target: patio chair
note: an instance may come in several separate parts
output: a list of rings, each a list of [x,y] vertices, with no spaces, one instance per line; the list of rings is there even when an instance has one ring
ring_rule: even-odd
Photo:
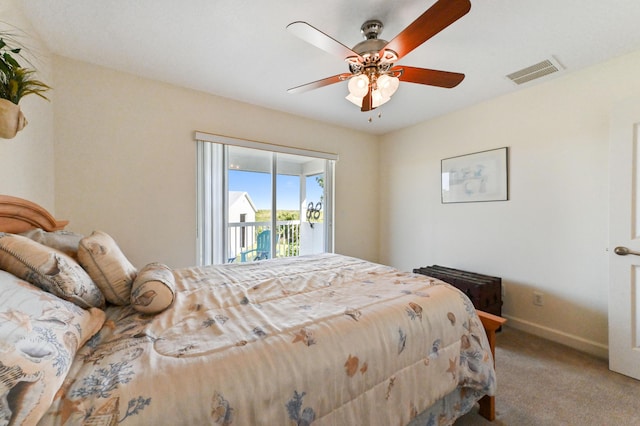
[[[247,262],[247,254],[256,253],[252,260],[261,260],[270,258],[271,240],[270,234],[270,230],[264,230],[258,234],[257,239],[257,244],[255,249],[250,250],[240,253],[241,262]]]

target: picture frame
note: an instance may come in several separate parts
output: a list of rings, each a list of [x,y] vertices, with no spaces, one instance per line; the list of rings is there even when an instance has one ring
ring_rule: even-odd
[[[448,158],[441,160],[441,200],[442,204],[455,203],[501,201],[508,201],[508,147],[494,149]]]

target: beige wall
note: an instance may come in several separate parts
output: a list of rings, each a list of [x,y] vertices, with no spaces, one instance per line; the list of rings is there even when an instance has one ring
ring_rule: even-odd
[[[60,216],[71,220],[70,229],[84,234],[99,228],[113,235],[136,266],[144,266],[147,262],[158,261],[177,267],[195,265],[196,207],[194,130],[265,142],[338,153],[339,157],[336,167],[336,187],[335,246],[337,252],[376,261],[378,257],[378,201],[375,189],[378,185],[378,149],[376,137],[150,80],[59,57],[54,57],[54,78],[56,86],[55,114],[56,202]]]
[[[608,122],[612,104],[621,98],[640,94],[640,56],[638,52],[541,84],[384,136],[381,147],[381,261],[407,270],[418,266],[440,264],[503,277],[505,292],[503,312],[510,318],[510,324],[605,357],[607,342],[608,254]],[[440,159],[504,146],[510,149],[510,200],[506,202],[455,204],[442,205],[440,201]],[[544,307],[533,306],[533,290],[544,293]]]
[[[29,123],[14,139],[0,139],[0,193],[24,198],[35,201],[55,213],[54,184],[54,166],[53,155],[54,145],[53,122],[53,104],[33,95],[25,97],[19,104]],[[21,34],[20,43],[29,48],[23,52],[37,70],[37,78],[51,85],[51,58],[38,40],[29,36],[36,33],[12,1],[0,1],[0,29]],[[51,100],[56,95],[53,91],[46,94]]]

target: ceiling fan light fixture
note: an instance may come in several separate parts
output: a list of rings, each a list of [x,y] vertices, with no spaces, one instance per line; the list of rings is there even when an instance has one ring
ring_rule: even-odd
[[[365,74],[361,74],[352,77],[349,81],[348,85],[348,89],[351,95],[357,98],[363,98],[366,94],[368,90],[369,84],[369,78]]]
[[[378,89],[379,90],[374,90],[372,93],[372,108],[376,108],[382,105],[391,99],[391,97],[387,96]]]
[[[399,77],[391,76],[387,74],[381,74],[377,79],[377,87],[383,96],[389,98],[395,93],[399,86]]]
[[[372,108],[376,108],[381,105],[389,101],[398,88],[399,84],[399,79],[394,76],[386,74],[371,77],[375,82],[374,89],[371,94]],[[358,107],[362,107],[363,99],[369,90],[370,80],[368,76],[364,74],[359,74],[351,78],[348,84],[349,94],[345,98]]]
[[[382,105],[390,100],[391,98],[390,96],[386,96],[379,90],[372,90],[372,108],[374,109]],[[363,102],[364,96],[356,96],[351,93],[344,98],[351,102],[356,106],[361,107]]]
[[[358,97],[350,93],[350,94],[344,98],[351,102],[355,105],[359,107],[361,107],[363,99],[364,96]]]

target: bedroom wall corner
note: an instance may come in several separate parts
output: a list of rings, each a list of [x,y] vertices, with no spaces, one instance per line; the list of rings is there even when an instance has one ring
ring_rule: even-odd
[[[26,97],[20,102],[20,106],[28,121],[28,125],[12,139],[0,139],[0,193],[28,199],[37,203],[55,213],[54,168],[54,110],[53,106],[55,89],[47,93],[50,103],[34,95]],[[23,52],[37,70],[38,78],[53,87],[51,67],[51,55],[39,38],[36,31],[22,14],[18,6],[18,0],[7,0],[0,3],[0,27],[17,34],[19,39],[27,48]]]
[[[608,341],[608,162],[609,114],[614,101],[640,94],[640,51],[522,89],[516,92],[384,136],[381,145],[381,210],[380,251],[381,261],[405,270],[427,265],[438,264],[502,277],[505,290],[503,312],[512,326],[602,357],[606,356]],[[442,204],[440,200],[440,163],[442,159],[504,146],[510,149],[509,202]],[[544,306],[533,305],[534,291],[544,294]]]

